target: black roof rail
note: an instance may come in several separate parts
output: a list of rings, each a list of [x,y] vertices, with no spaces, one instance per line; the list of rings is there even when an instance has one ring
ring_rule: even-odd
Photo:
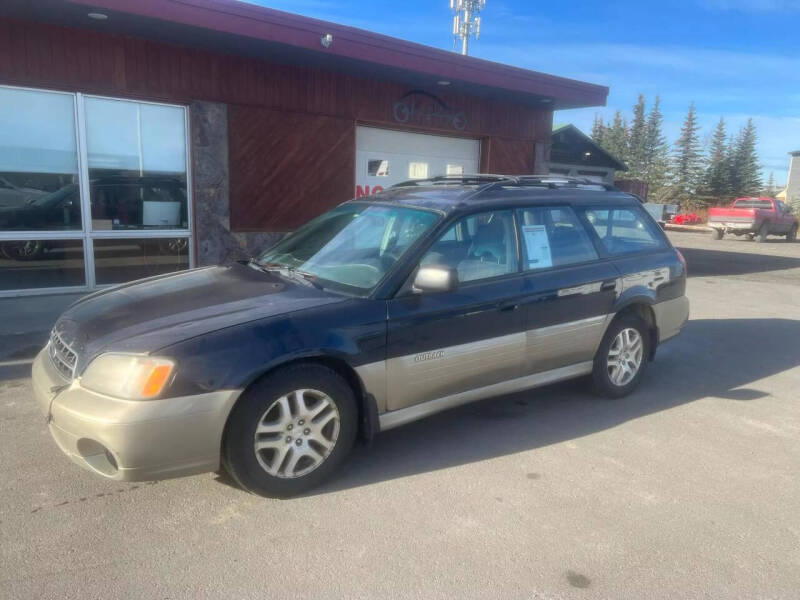
[[[612,184],[591,180],[587,178],[582,178],[554,175],[521,175],[516,177],[521,185],[526,183],[543,185],[546,184],[550,187],[567,187],[583,185],[591,185],[604,187],[608,191],[620,191]]]
[[[611,184],[589,180],[590,179],[547,175],[518,175],[516,176],[509,176],[505,179],[493,181],[480,187],[473,193],[468,196],[469,199],[474,199],[481,196],[490,191],[502,187],[526,187],[524,186],[546,187],[550,189],[560,189],[567,188],[578,189],[582,186],[595,186],[603,188],[606,191],[619,191],[616,187]]]
[[[621,191],[612,184],[594,181],[586,178],[568,177],[557,175],[519,175],[485,174],[480,173],[476,174],[446,175],[423,179],[408,180],[391,186],[389,189],[426,186],[469,185],[477,187],[464,195],[464,200],[471,200],[483,196],[488,192],[499,188],[518,187],[546,187],[550,189],[561,189],[565,188],[578,189],[584,186],[600,187],[606,191]]]
[[[427,186],[436,185],[471,185],[505,181],[513,183],[519,179],[515,176],[495,174],[462,174],[460,175],[442,175],[429,178],[409,180],[392,185],[390,188]]]

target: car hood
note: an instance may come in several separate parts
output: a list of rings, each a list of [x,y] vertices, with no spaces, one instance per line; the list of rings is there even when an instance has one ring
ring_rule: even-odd
[[[225,267],[210,267],[150,278],[101,291],[83,298],[71,306],[56,323],[56,328],[63,340],[79,354],[79,369],[99,353],[109,351],[150,352],[202,334],[243,323],[346,300],[343,296],[324,291],[240,264]]]

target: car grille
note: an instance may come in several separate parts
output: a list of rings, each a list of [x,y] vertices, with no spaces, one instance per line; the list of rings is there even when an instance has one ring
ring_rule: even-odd
[[[74,378],[74,374],[77,361],[77,355],[62,339],[58,332],[54,329],[51,333],[49,347],[49,354],[51,361],[61,376],[70,381]]]

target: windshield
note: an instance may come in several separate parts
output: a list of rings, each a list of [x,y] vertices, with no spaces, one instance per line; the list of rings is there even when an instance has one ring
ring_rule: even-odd
[[[255,262],[262,267],[280,267],[314,276],[323,287],[358,295],[368,295],[408,249],[438,221],[439,217],[435,212],[401,207],[347,203],[316,218],[285,238],[274,247],[261,254]]]

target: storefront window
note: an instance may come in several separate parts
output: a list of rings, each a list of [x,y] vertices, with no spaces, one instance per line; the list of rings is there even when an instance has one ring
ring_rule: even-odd
[[[74,99],[73,95],[0,87],[0,185],[0,231],[80,230],[82,226],[78,182],[78,165],[75,128]]]
[[[85,265],[82,239],[63,240],[47,240],[0,240],[0,291],[62,287],[85,286]]]
[[[0,296],[45,292],[49,288],[90,288],[190,268],[192,254],[185,107],[103,98],[67,93],[0,86]]]
[[[92,223],[92,230],[188,229],[188,213],[186,187],[186,159],[184,110],[182,108],[88,97],[85,102],[88,159]]]
[[[188,248],[189,244],[188,238],[118,238],[114,239],[95,239],[93,243],[96,280],[98,285],[115,284],[151,276],[183,270],[189,268]]]

